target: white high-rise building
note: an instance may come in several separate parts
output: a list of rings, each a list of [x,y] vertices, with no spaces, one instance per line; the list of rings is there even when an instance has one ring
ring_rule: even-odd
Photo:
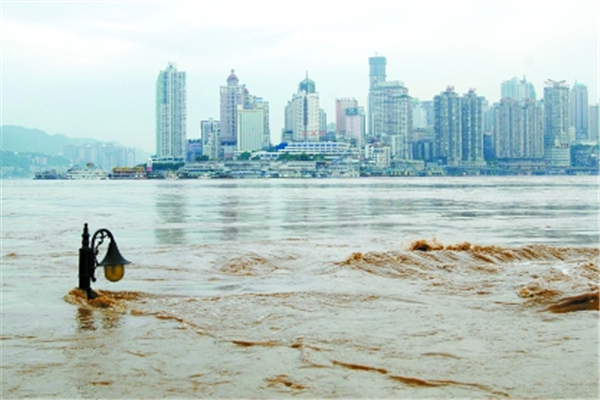
[[[221,124],[220,147],[220,158],[227,160],[232,159],[236,148],[237,128],[237,115],[238,105],[247,103],[247,91],[244,85],[240,85],[234,70],[232,69],[230,74],[227,78],[227,86],[220,86],[220,120]]]
[[[370,133],[371,137],[376,138],[379,142],[390,146],[392,160],[407,160],[412,158],[409,143],[409,136],[412,129],[412,101],[408,94],[408,90],[401,81],[387,81],[385,82],[379,82],[370,89],[370,109],[372,131]]]
[[[292,131],[292,138],[294,142],[319,142],[321,134],[321,111],[319,105],[319,94],[316,90],[315,83],[307,77],[299,84],[297,93],[293,95],[286,108],[286,125],[285,130]]]
[[[242,105],[238,105],[237,120],[237,141],[236,148],[237,152],[251,152],[263,149],[265,126],[264,108],[246,108]]]
[[[186,73],[177,71],[175,63],[169,63],[166,69],[159,73],[156,85],[156,156],[158,160],[185,159],[187,139],[186,126],[187,111],[186,108]]]

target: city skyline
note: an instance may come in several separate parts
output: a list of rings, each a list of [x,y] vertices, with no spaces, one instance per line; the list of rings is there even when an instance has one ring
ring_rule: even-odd
[[[321,108],[326,111],[328,123],[335,122],[336,98],[355,98],[366,110],[369,85],[369,58],[379,54],[387,59],[387,80],[402,81],[411,97],[429,102],[451,84],[461,96],[473,88],[491,104],[499,101],[502,82],[525,76],[534,86],[539,101],[547,79],[564,80],[571,87],[577,82],[587,86],[590,106],[598,103],[598,3],[589,1],[554,2],[544,7],[533,1],[513,2],[368,2],[345,3],[327,1],[316,3],[289,2],[285,6],[270,2],[215,2],[163,4],[117,3],[2,3],[2,123],[42,129],[49,132],[112,141],[154,152],[154,89],[157,72],[169,62],[177,63],[179,70],[187,72],[187,139],[197,139],[200,135],[200,120],[219,119],[219,87],[223,86],[232,68],[251,92],[260,96],[270,103],[271,140],[278,144],[283,126],[285,106],[307,72],[319,88]],[[299,23],[290,23],[290,15]],[[393,18],[408,15],[412,18]]]

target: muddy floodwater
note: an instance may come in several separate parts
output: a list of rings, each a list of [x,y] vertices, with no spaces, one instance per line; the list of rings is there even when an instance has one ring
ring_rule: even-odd
[[[482,398],[599,398],[599,204],[598,177],[497,177],[287,180],[2,181],[1,398]],[[110,229],[129,264],[121,282],[109,282],[99,268],[92,286],[100,296],[90,301],[78,288],[78,257],[84,223],[89,223],[90,233],[102,228]]]

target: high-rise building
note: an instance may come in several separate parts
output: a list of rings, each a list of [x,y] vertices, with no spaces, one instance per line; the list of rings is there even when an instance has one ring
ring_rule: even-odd
[[[209,157],[209,159],[214,160],[219,159],[220,155],[220,122],[210,118],[209,120],[205,120],[201,121],[201,135],[203,155]]]
[[[336,100],[336,126],[335,131],[337,136],[341,138],[346,135],[346,125],[345,127],[346,114],[345,110],[349,108],[357,108],[358,104],[357,100],[353,98],[340,98]]]
[[[344,109],[344,126],[345,128],[343,137],[336,140],[341,141],[345,141],[350,143],[352,147],[360,149],[364,146],[365,122],[365,116],[364,107],[356,106],[358,107]]]
[[[292,97],[288,103],[285,110],[285,120],[286,124],[284,131],[290,132],[294,142],[315,142],[320,141],[321,131],[321,110],[319,106],[319,94],[316,90],[316,84],[307,76],[298,86],[298,91]]]
[[[264,110],[263,108],[253,107],[252,108],[242,105],[238,105],[237,122],[237,131],[236,150],[239,152],[250,152],[262,149],[264,144],[265,121]]]
[[[435,121],[434,125],[435,137],[434,156],[440,163],[447,165],[460,165],[462,158],[462,131],[461,104],[462,100],[455,91],[453,86],[449,86],[445,91],[434,97],[434,107]]]
[[[521,79],[515,77],[510,80],[503,81],[501,85],[501,98],[508,98],[516,100],[520,102],[527,100],[536,100],[536,94],[535,89],[532,83],[528,82],[525,78]]]
[[[221,154],[219,158],[228,160],[233,158],[236,147],[237,133],[237,117],[238,105],[245,105],[247,92],[244,85],[239,85],[239,80],[233,69],[227,79],[227,86],[220,86],[220,119],[221,127],[220,150]]]
[[[484,105],[486,102],[482,96],[477,96],[474,89],[470,89],[468,93],[463,96],[461,107],[461,143],[462,148],[461,153],[461,164],[473,166],[481,166],[485,164],[483,153],[484,122]]]
[[[412,98],[412,129],[423,129],[427,127],[427,112],[422,103],[416,98]]]
[[[585,85],[576,82],[571,89],[570,100],[570,122],[575,130],[575,139],[578,141],[586,141],[589,139],[588,132],[588,113],[589,109],[588,100],[588,91]]]
[[[393,160],[407,160],[411,159],[411,154],[409,142],[410,133],[412,130],[412,100],[408,94],[408,90],[401,81],[397,81],[378,82],[370,91],[371,120],[372,130],[370,134],[371,137],[390,147],[391,156]]]
[[[381,56],[369,57],[369,83],[368,116],[368,122],[369,126],[368,133],[370,136],[374,136],[373,133],[374,129],[373,124],[373,112],[372,95],[372,91],[377,85],[386,81],[386,58]]]
[[[569,146],[572,140],[572,136],[570,120],[570,110],[569,87],[562,81],[558,81],[547,80],[547,85],[544,89],[544,157],[548,166],[555,167],[568,167],[570,162],[569,157]]]
[[[558,82],[554,81],[547,81],[548,86],[544,87],[544,115],[545,119],[544,138],[544,147],[546,148],[564,145],[570,144],[570,135],[569,131],[570,125],[570,108],[569,87],[562,81]]]
[[[532,100],[527,100],[523,102],[509,98],[503,98],[493,109],[494,122],[493,131],[494,150],[496,158],[515,159],[538,159],[542,158],[544,154],[543,147],[543,117],[542,108]]]
[[[269,102],[265,101],[264,99],[259,97],[254,98],[253,106],[255,109],[259,109],[263,111],[263,117],[264,119],[263,126],[262,149],[268,149],[271,145],[270,117]]]
[[[186,120],[187,116],[186,103],[186,73],[177,71],[176,65],[170,62],[164,71],[160,71],[158,77],[156,85],[156,156],[158,160],[184,159],[186,155],[187,136],[186,131]]]

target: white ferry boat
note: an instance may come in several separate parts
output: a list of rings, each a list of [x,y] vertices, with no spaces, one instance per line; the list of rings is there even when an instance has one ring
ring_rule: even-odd
[[[76,166],[71,168],[65,173],[66,179],[75,180],[102,180],[109,179],[109,175],[108,172],[102,170],[92,165],[87,165],[86,167],[82,167]]]

